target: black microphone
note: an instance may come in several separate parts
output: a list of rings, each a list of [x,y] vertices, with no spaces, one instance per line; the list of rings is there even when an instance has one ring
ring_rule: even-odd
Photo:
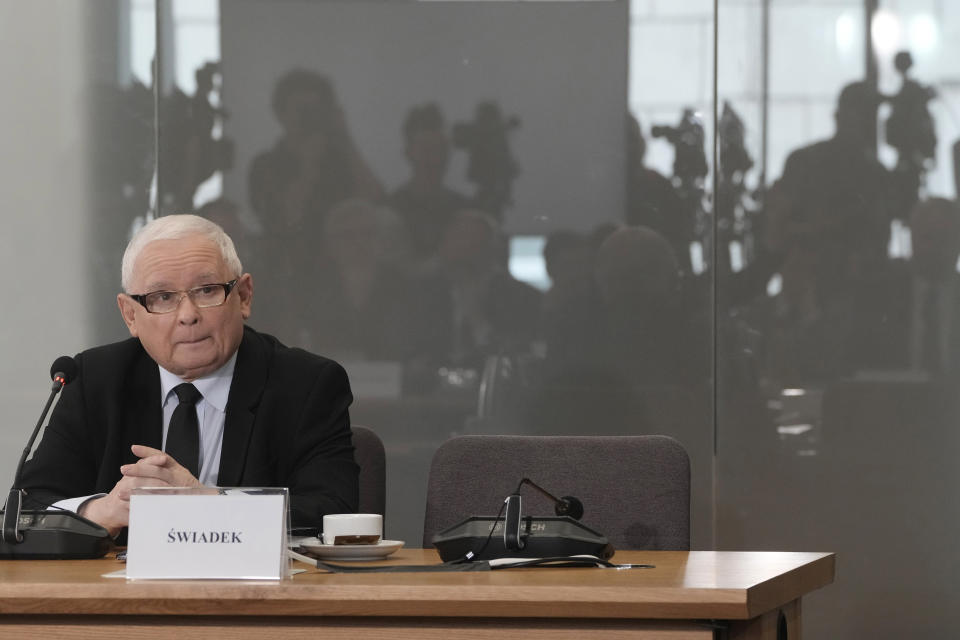
[[[110,537],[106,529],[70,511],[21,510],[25,493],[20,487],[22,470],[49,410],[56,396],[63,387],[77,376],[78,368],[73,358],[62,356],[55,360],[51,368],[52,388],[39,419],[20,458],[2,517],[2,538],[0,542],[0,558],[50,558],[65,559],[102,557],[110,547]]]
[[[576,520],[581,519],[584,513],[583,504],[579,499],[573,496],[565,496],[557,498],[527,478],[523,478],[517,488],[517,490],[525,484],[529,485],[554,502],[555,508],[555,512],[557,516],[568,516]]]
[[[525,541],[521,531],[522,502],[519,493],[520,488],[525,484],[532,487],[554,503],[556,515],[560,517],[567,516],[578,521],[583,515],[583,506],[580,500],[572,496],[557,498],[535,483],[528,478],[523,478],[518,485],[514,493],[505,499],[505,514],[503,535],[504,547],[509,550],[520,551],[525,548]]]
[[[78,370],[75,360],[71,357],[67,356],[60,356],[53,363],[50,370],[51,379],[53,380],[53,391],[59,391],[65,385],[72,381],[77,376]]]

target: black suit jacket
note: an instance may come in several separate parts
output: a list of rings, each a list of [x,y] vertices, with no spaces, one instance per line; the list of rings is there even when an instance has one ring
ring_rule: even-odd
[[[337,362],[282,345],[276,338],[245,327],[227,403],[218,486],[289,487],[293,527],[320,527],[323,514],[355,512],[358,505],[358,468],[354,460],[348,411],[352,396],[345,371]],[[162,418],[159,369],[135,337],[124,341],[91,349],[76,356],[80,375],[65,387],[33,458],[25,465],[21,484],[32,501],[48,504],[64,498],[109,492],[121,478],[120,465],[137,462],[130,449],[132,443],[162,448]]]

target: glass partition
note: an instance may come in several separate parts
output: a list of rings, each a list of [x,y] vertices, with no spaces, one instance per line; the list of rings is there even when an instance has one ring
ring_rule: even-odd
[[[693,548],[712,548],[714,543],[714,427],[713,300],[716,256],[714,202],[711,194],[714,178],[714,6],[711,0],[697,0],[683,3],[640,1],[630,2],[630,58],[628,88],[629,103],[626,217],[618,223],[651,231],[667,241],[674,256],[677,275],[669,281],[670,296],[658,297],[644,286],[620,289],[618,295],[638,308],[625,313],[609,310],[615,322],[631,325],[623,342],[637,345],[633,350],[626,348],[617,356],[635,361],[634,369],[643,370],[642,379],[633,378],[628,393],[635,403],[622,423],[624,433],[663,433],[677,438],[690,454],[692,472],[691,519]],[[636,253],[647,258],[624,262],[624,269],[637,281],[655,278],[655,247],[643,240],[635,245]],[[586,405],[601,415],[617,416],[617,405],[597,396]],[[593,277],[602,290],[607,275],[595,267]],[[586,423],[580,433],[595,433]],[[606,386],[602,376],[592,384]],[[651,343],[664,350],[657,354]]]
[[[115,308],[120,256],[129,234],[152,215],[194,211],[217,221],[232,235],[256,285],[252,327],[344,363],[354,389],[353,419],[385,440],[388,460],[386,535],[420,547],[429,461],[440,443],[457,434],[670,434],[681,441],[692,458],[692,548],[837,551],[838,582],[807,599],[804,624],[810,637],[938,638],[960,621],[952,600],[957,554],[950,545],[959,523],[953,466],[958,448],[956,288],[960,225],[956,202],[960,151],[959,8],[936,0],[615,0],[608,2],[445,2],[262,0],[118,0],[30,3],[0,0],[0,75],[11,98],[0,103],[4,141],[0,179],[6,200],[2,290],[10,301],[2,334],[1,390],[8,411],[0,467],[9,471],[45,394],[42,362],[126,335]],[[591,473],[592,460],[572,463],[570,475]]]
[[[952,597],[957,554],[952,545],[958,517],[953,460],[958,450],[955,354],[960,338],[954,331],[960,215],[956,202],[956,56],[946,35],[958,27],[956,10],[937,2],[721,2],[718,6],[720,124],[718,202],[732,203],[734,232],[741,223],[744,256],[718,280],[717,543],[721,549],[828,549],[838,552],[837,582],[806,600],[805,631],[813,637],[940,638],[959,622]]]
[[[700,548],[712,545],[712,344],[709,254],[713,243],[708,193],[712,100],[712,4],[705,0],[680,11],[652,3],[456,2],[326,2],[238,0],[226,3],[161,2],[158,8],[162,50],[158,181],[163,213],[193,209],[222,223],[238,241],[257,293],[251,325],[345,364],[356,396],[351,419],[375,430],[386,443],[389,473],[387,535],[420,544],[430,459],[443,440],[464,433],[570,434],[670,433],[681,439],[695,460],[694,539]],[[664,53],[685,65],[676,83],[665,83]],[[651,227],[639,232],[617,232],[627,223]],[[493,515],[499,506],[477,505]]]

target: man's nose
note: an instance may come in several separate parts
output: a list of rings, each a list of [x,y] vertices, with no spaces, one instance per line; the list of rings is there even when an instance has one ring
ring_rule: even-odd
[[[178,304],[176,311],[178,323],[188,325],[194,324],[198,322],[200,318],[200,313],[199,309],[195,304],[189,295],[184,294]]]

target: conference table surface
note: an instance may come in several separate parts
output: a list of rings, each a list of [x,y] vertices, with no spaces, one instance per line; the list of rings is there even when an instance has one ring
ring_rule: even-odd
[[[798,630],[800,597],[833,581],[835,558],[831,553],[694,551],[688,552],[620,551],[613,562],[650,564],[654,567],[624,570],[592,568],[535,568],[453,573],[327,573],[297,562],[294,567],[308,570],[283,581],[130,581],[102,576],[124,567],[114,558],[68,561],[0,561],[0,636],[4,629],[67,631],[80,624],[104,637],[110,625],[142,625],[142,638],[173,625],[194,628],[248,628],[259,624],[284,627],[286,635],[336,621],[344,637],[450,637],[450,629],[530,630],[547,629],[555,638],[562,629],[598,630],[608,629],[607,637],[714,637],[694,634],[707,628],[703,621],[750,621],[787,609]],[[440,562],[434,550],[402,549],[377,565],[424,564]],[[631,635],[631,630],[640,631],[677,629],[677,635]],[[417,635],[404,635],[398,630],[415,622],[420,626]],[[382,635],[359,631],[380,628]],[[427,627],[437,631],[437,635],[424,634]],[[774,637],[760,634],[733,637]]]

